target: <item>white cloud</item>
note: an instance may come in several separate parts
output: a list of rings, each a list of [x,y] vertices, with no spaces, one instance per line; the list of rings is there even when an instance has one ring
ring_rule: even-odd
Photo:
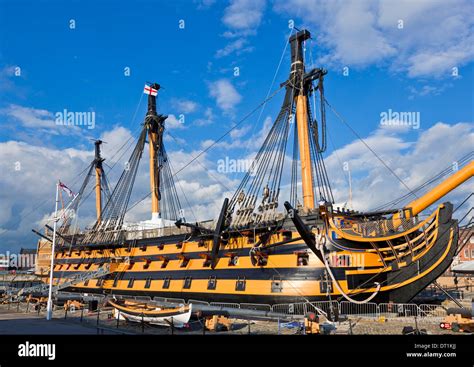
[[[251,125],[244,125],[243,127],[234,129],[230,132],[230,136],[232,139],[236,139],[240,138],[244,136],[250,131],[251,127]]]
[[[53,128],[57,127],[54,120],[54,116],[52,112],[42,109],[37,109],[29,107],[24,107],[19,105],[11,104],[6,108],[1,111],[2,114],[12,117],[17,121],[24,127],[37,128]]]
[[[236,105],[240,102],[242,98],[241,96],[230,81],[226,79],[220,79],[210,84],[209,89],[210,96],[214,98],[218,107],[225,113],[232,113]]]
[[[212,145],[213,145],[213,149],[221,149],[227,152],[231,149],[244,149],[246,157],[243,158],[252,160],[266,138],[272,126],[272,118],[268,115],[265,119],[261,128],[257,128],[257,131],[252,131],[252,134],[248,135],[249,131],[256,128],[256,126],[249,125],[245,125],[242,127],[233,129],[229,134],[231,140],[222,140],[216,143],[213,139],[208,139],[201,142],[201,148],[205,149]]]
[[[3,92],[17,92],[16,95],[25,97],[26,92],[23,87],[17,86],[14,85],[13,80],[15,78],[20,78],[23,73],[20,68],[20,75],[15,75],[17,70],[15,69],[19,66],[7,65],[0,69],[0,90]]]
[[[195,102],[191,100],[185,99],[179,99],[171,101],[173,105],[178,111],[176,112],[181,113],[192,113],[196,111],[199,106],[198,103]]]
[[[0,202],[2,202],[2,213],[0,227],[5,228],[13,228],[13,232],[6,232],[7,245],[16,240],[20,244],[25,247],[33,244],[21,243],[22,236],[28,238],[32,228],[36,226],[37,221],[41,219],[45,213],[51,213],[54,203],[55,182],[60,179],[68,185],[74,185],[76,175],[86,167],[85,159],[87,155],[75,149],[58,150],[37,146],[15,141],[0,142],[0,170],[3,174],[0,178]],[[29,216],[23,215],[34,210],[33,214]],[[90,161],[93,155],[92,150],[88,157]]]
[[[181,119],[176,118],[176,116],[172,114],[171,113],[165,121],[165,127],[170,130],[179,130],[187,128],[183,121],[179,120]]]
[[[0,115],[4,116],[5,121],[1,123],[7,128],[15,132],[17,137],[33,142],[43,141],[43,143],[49,141],[53,138],[63,135],[72,136],[85,140],[90,139],[93,129],[89,129],[86,125],[64,125],[56,123],[56,118],[54,113],[45,109],[24,106],[12,104],[0,110]],[[95,128],[95,116],[94,123],[93,128]]]
[[[229,6],[225,10],[222,20],[225,25],[232,29],[243,31],[249,31],[257,28],[260,24],[265,4],[265,0],[232,0]]]
[[[244,52],[248,52],[253,50],[253,47],[244,47],[248,44],[248,40],[245,38],[238,38],[225,46],[224,48],[220,49],[216,52],[216,58],[219,58],[227,56],[235,52],[238,55]]]
[[[197,4],[197,7],[199,10],[206,9],[210,8],[216,1],[217,0],[193,0],[193,2]]]
[[[216,146],[215,141],[211,139],[205,139],[207,140],[203,140],[200,145],[202,149],[206,149],[213,145]]]
[[[418,88],[414,86],[410,86],[408,89],[410,93],[411,94],[407,97],[411,100],[417,97],[423,97],[432,95],[435,96],[439,95],[448,88],[452,87],[452,84],[448,84],[444,83],[441,86],[429,85],[428,84],[420,86],[420,88]]]
[[[206,126],[210,125],[214,123],[214,116],[212,108],[209,107],[205,109],[204,118],[200,118],[194,121],[193,124],[196,126]]]
[[[131,132],[127,129],[121,126],[116,126],[109,130],[105,131],[102,135],[100,139],[104,142],[101,147],[102,155],[106,160],[107,164],[115,163],[121,156],[127,157],[127,153],[130,151],[131,153],[131,147],[133,139]]]
[[[451,75],[451,70],[454,66],[459,68],[474,59],[474,48],[473,33],[474,19],[471,15],[474,11],[474,2],[467,0],[419,0],[415,1],[367,0],[334,1],[310,0],[280,0],[275,5],[276,11],[299,17],[310,26],[317,41],[329,49],[329,54],[318,61],[324,64],[333,64],[338,66],[363,67],[374,64],[386,64],[395,71],[406,73],[411,77],[418,77]],[[403,21],[403,29],[398,28],[399,20]]]
[[[249,46],[247,36],[255,35],[262,19],[263,13],[265,9],[265,0],[232,0],[229,5],[224,11],[222,22],[229,28],[223,35],[223,37],[228,39],[237,38],[216,52],[216,58],[220,58],[235,53],[238,55],[244,52],[249,52],[253,50],[253,47]]]
[[[378,154],[395,172],[409,188],[413,189],[471,151],[474,144],[474,123],[461,123],[450,125],[439,122],[425,131],[420,130],[417,140],[412,142],[406,141],[392,131],[380,129],[368,137],[364,139]],[[406,194],[407,190],[367,149],[361,142],[357,140],[333,152],[327,157],[326,162],[336,201],[340,204],[348,201],[348,187],[346,176],[341,167],[341,163],[348,162],[352,175],[353,197],[353,207],[357,210],[366,210],[374,208]],[[456,189],[443,200],[451,200],[458,201],[467,196],[470,191],[468,183]]]
[[[16,141],[0,143],[0,221],[0,230],[8,229],[1,237],[0,249],[26,247],[34,247],[36,238],[31,232],[32,228],[39,229],[54,209],[55,181],[60,179],[77,193],[84,177],[84,170],[90,163],[93,158],[93,144],[83,150],[71,148],[63,150],[38,146]],[[223,197],[232,194],[224,187],[233,187],[237,184],[224,174],[216,172],[216,163],[204,154],[198,160],[177,175],[176,180],[181,203],[189,220],[195,220],[194,215],[198,220],[213,219],[222,204]],[[132,133],[123,127],[117,126],[99,137],[108,144],[102,145],[103,156],[110,165],[117,162],[112,172],[105,168],[113,187],[127,162],[134,143],[131,139]],[[137,202],[149,192],[148,159],[148,149],[145,147],[129,206]],[[199,150],[188,152],[168,148],[168,152],[174,173],[199,154]],[[91,226],[95,219],[94,194],[81,204],[78,214],[79,223],[83,229],[85,225]],[[140,203],[126,215],[126,221],[130,222],[150,219],[150,203],[148,199]],[[125,154],[115,154],[127,141]],[[78,177],[79,172],[83,172],[82,176]],[[183,194],[185,190],[186,200]]]

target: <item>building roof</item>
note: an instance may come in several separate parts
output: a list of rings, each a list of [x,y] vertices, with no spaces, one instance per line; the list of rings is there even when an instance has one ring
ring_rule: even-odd
[[[466,261],[468,262],[464,262],[457,265],[452,268],[452,271],[456,273],[469,274],[474,274],[474,261]]]

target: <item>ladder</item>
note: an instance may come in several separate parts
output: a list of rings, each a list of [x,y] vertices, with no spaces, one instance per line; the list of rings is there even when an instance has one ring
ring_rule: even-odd
[[[102,264],[104,265],[95,271],[89,272],[84,272],[76,275],[61,284],[55,285],[52,288],[52,294],[56,293],[60,290],[71,286],[80,282],[106,275],[112,272],[109,264]],[[49,284],[44,283],[39,285],[34,286],[20,289],[16,295],[18,297],[27,294],[49,292]]]

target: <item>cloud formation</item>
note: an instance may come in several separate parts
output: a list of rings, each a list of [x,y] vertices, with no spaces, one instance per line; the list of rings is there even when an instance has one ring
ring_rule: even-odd
[[[241,101],[242,97],[238,92],[231,82],[227,79],[220,79],[216,81],[209,84],[209,92],[210,96],[214,98],[218,107],[225,113],[232,113],[237,104]]]
[[[2,248],[34,246],[35,237],[31,234],[31,228],[38,228],[45,219],[51,215],[54,205],[55,180],[60,179],[77,192],[83,177],[78,176],[93,158],[93,149],[52,149],[14,141],[0,143],[0,206],[0,229],[10,229],[2,235]],[[387,163],[410,188],[414,188],[470,151],[474,145],[474,123],[459,123],[451,125],[440,122],[424,131],[420,130],[419,135],[414,141],[406,141],[405,135],[382,129],[376,131],[364,139]],[[367,210],[406,194],[406,189],[375,158],[360,141],[355,140],[327,156],[326,162],[336,201],[341,206],[348,200],[348,187],[347,178],[341,167],[341,163],[348,162],[352,173],[353,207],[358,210]],[[214,218],[219,211],[223,197],[231,196],[239,181],[234,174],[217,172],[217,160],[230,152],[212,150],[204,154],[175,177],[180,200],[188,220],[202,220]],[[130,130],[117,126],[100,137],[109,143],[103,145],[103,154],[109,166],[117,162],[111,181],[115,183],[124,166],[129,154],[114,154],[132,136]],[[149,191],[148,167],[144,158],[138,172],[130,205],[144,197]],[[200,153],[198,149],[190,151],[168,149],[173,171],[177,172]],[[150,218],[150,199],[148,198],[127,213],[126,219],[129,223]],[[93,195],[80,207],[79,218],[82,226],[93,224],[95,217]],[[444,199],[459,202],[473,190],[466,184],[456,189]],[[246,140],[253,141],[261,139],[263,135],[260,131]],[[245,128],[233,138],[245,136]],[[472,199],[469,208],[474,204]]]
[[[235,40],[229,42],[226,46],[220,49],[216,53],[216,58],[221,58],[235,53],[238,55],[244,52],[249,52],[253,50],[253,47],[248,45],[248,41],[247,37],[256,34],[257,30],[261,23],[266,4],[265,0],[231,0],[230,4],[225,8],[222,20],[223,24],[229,29],[223,34],[224,38]]]
[[[299,18],[310,27],[317,42],[328,48],[329,54],[320,58],[319,63],[360,68],[375,64],[386,65],[396,72],[406,73],[410,77],[437,77],[450,75],[455,67],[459,69],[474,59],[474,19],[471,15],[474,11],[474,2],[467,0],[419,0],[415,1],[403,0],[397,1],[385,0],[379,1],[371,0],[329,1],[317,0],[278,0],[275,5],[275,10],[286,15]]]

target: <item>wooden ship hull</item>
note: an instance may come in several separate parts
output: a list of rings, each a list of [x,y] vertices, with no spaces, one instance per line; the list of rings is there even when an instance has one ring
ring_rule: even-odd
[[[372,301],[383,302],[408,302],[449,267],[456,251],[458,234],[457,221],[451,218],[452,206],[448,203],[439,206],[433,214],[404,232],[389,236],[374,237],[367,241],[355,240],[342,229],[335,227],[330,236],[330,268],[336,280],[331,279],[323,262],[311,251],[291,222],[287,221],[281,228],[277,228],[255,255],[251,254],[251,250],[262,237],[268,236],[268,227],[249,233],[232,232],[219,251],[215,268],[210,267],[212,238],[189,238],[189,233],[168,235],[127,241],[121,246],[96,245],[74,249],[62,249],[57,252],[53,277],[62,283],[82,272],[88,273],[109,264],[111,272],[99,278],[78,283],[63,290],[72,292],[155,297],[216,302],[273,304],[328,300],[345,300],[335,283],[353,299],[362,300],[376,294]],[[316,220],[308,216],[302,220],[309,222]],[[380,290],[375,286],[375,282],[381,283]]]
[[[54,258],[53,283],[57,290],[91,294],[142,296],[224,303],[276,304],[330,300],[346,300],[353,303],[380,302],[408,302],[446,270],[456,253],[458,238],[458,222],[452,218],[453,206],[448,202],[441,204],[425,219],[420,214],[473,175],[474,165],[472,161],[433,189],[398,210],[362,213],[336,210],[322,156],[326,146],[323,78],[327,71],[318,68],[305,72],[302,45],[310,36],[308,31],[300,31],[291,37],[291,70],[289,79],[280,86],[286,90],[282,108],[252,166],[256,170],[247,173],[231,200],[225,199],[219,217],[214,221],[190,224],[169,211],[180,207],[163,142],[165,116],[156,114],[156,94],[160,85],[148,86],[156,93],[149,96],[147,113],[143,129],[130,159],[130,168],[124,172],[102,209],[103,183],[105,177],[101,164],[100,143],[96,143],[96,156],[91,169],[95,167],[97,220],[93,228],[84,232],[70,232],[67,225],[62,226],[55,241],[50,228],[40,241],[39,252],[51,249],[44,242],[57,242]],[[123,220],[147,134],[149,139],[150,185],[152,200],[152,218],[172,218],[176,225],[134,230],[125,226]],[[295,114],[291,198],[284,205],[286,212],[277,212],[280,189],[291,119]],[[316,92],[320,101],[319,122],[312,116],[308,95]],[[301,170],[302,203],[298,198],[297,168]],[[318,206],[315,197],[316,187],[319,194]]]

